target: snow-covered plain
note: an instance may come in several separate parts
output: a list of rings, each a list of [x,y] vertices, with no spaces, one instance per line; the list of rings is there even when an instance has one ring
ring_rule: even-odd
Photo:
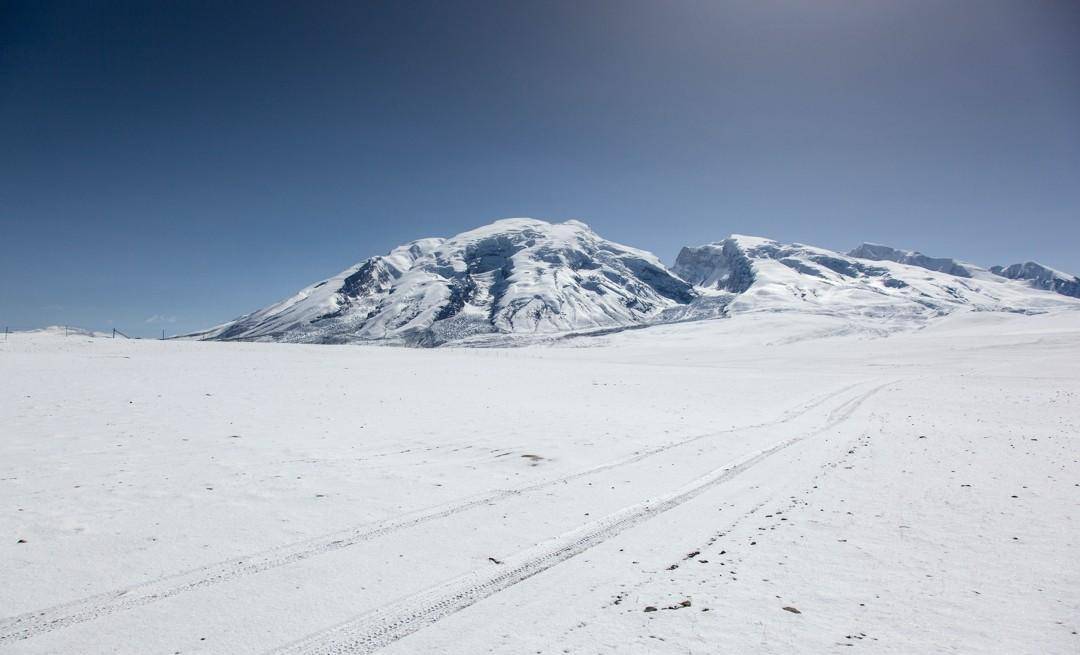
[[[859,317],[762,312],[511,349],[412,349],[360,346],[114,340],[52,333],[12,334],[0,349],[0,607],[0,653],[823,653],[1075,653],[1080,651],[1080,311],[1055,308],[1041,315],[964,311],[896,332]]]

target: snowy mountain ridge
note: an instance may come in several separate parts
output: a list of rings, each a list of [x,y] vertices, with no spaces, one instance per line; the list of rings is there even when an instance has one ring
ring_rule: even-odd
[[[757,311],[787,311],[823,313],[908,326],[957,311],[1041,312],[1056,308],[1079,308],[1076,278],[1032,263],[992,269],[875,244],[864,244],[846,254],[802,244],[786,244],[760,237],[735,235],[714,243],[682,249],[670,270],[652,253],[605,240],[580,221],[553,223],[527,218],[506,219],[448,238],[419,239],[359,263],[280,302],[188,338],[222,340],[262,340],[313,343],[385,342],[424,346],[565,334],[599,333],[646,325],[712,318]]]
[[[905,324],[921,323],[931,318],[959,311],[1003,311],[1029,313],[1064,307],[1080,307],[1079,303],[1059,295],[1035,290],[1025,282],[1019,284],[981,267],[948,259],[938,259],[882,246],[863,246],[851,251],[868,257],[849,255],[802,244],[784,244],[766,238],[735,235],[723,241],[681,250],[672,271],[687,281],[717,291],[735,294],[726,310],[727,315],[760,311],[794,311],[837,315]]]
[[[879,244],[865,243],[847,253],[851,257],[881,261],[891,261],[967,278],[972,277],[971,273],[962,265],[950,258],[933,258],[916,251],[902,250]]]
[[[224,340],[273,340],[326,343],[381,340],[428,347],[483,334],[552,333],[601,328],[618,328],[650,322],[666,312],[680,313],[700,296],[692,286],[671,273],[653,254],[602,239],[579,220],[555,224],[523,218],[501,220],[447,239],[424,239],[396,248],[387,255],[373,257],[305,289],[289,299],[193,337]]]

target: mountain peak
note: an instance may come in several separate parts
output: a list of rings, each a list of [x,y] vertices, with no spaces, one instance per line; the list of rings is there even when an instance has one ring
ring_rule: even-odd
[[[415,345],[433,345],[485,334],[518,333],[550,333],[601,328],[616,328],[650,322],[666,311],[689,305],[697,296],[692,286],[671,273],[653,254],[602,239],[579,220],[554,223],[528,218],[502,219],[446,239],[423,239],[400,246],[386,255],[371,258],[286,300],[194,337],[224,339],[262,339],[307,342],[342,342],[386,340]]]

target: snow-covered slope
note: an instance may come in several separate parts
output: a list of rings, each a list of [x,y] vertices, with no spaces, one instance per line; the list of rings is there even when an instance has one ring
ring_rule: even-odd
[[[998,266],[991,267],[990,271],[995,274],[1013,280],[1026,280],[1032,288],[1048,290],[1060,294],[1080,299],[1080,278],[1042,265],[1037,262],[1029,262],[1014,264],[1006,267]]]
[[[728,314],[758,311],[798,311],[908,322],[965,310],[1031,312],[1066,306],[1080,308],[1080,304],[1059,295],[1034,290],[1026,284],[1011,281],[978,267],[879,246],[865,245],[853,251],[868,257],[857,257],[801,244],[784,244],[764,238],[736,235],[722,241],[681,251],[672,270],[682,278],[707,290],[737,294],[727,308]]]
[[[502,333],[531,334],[630,326],[657,319],[663,312],[687,307],[698,295],[690,285],[676,277],[652,254],[604,240],[578,220],[555,224],[523,218],[502,220],[448,239],[424,239],[401,246],[384,256],[376,256],[305,289],[286,300],[193,337],[225,340],[276,340],[327,344],[381,339],[419,345],[435,345],[480,334]]]

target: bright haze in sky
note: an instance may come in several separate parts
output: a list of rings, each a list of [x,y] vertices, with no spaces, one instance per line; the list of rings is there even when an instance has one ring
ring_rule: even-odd
[[[652,251],[669,263],[679,248],[746,233],[846,250],[868,240],[987,265],[1032,260],[1080,274],[1080,3],[959,0],[948,2],[661,2],[157,3],[5,2],[0,33],[0,327],[27,328],[59,323],[148,335],[205,328],[270,303],[369,256],[422,236],[449,236],[505,216],[583,220],[604,237]]]

